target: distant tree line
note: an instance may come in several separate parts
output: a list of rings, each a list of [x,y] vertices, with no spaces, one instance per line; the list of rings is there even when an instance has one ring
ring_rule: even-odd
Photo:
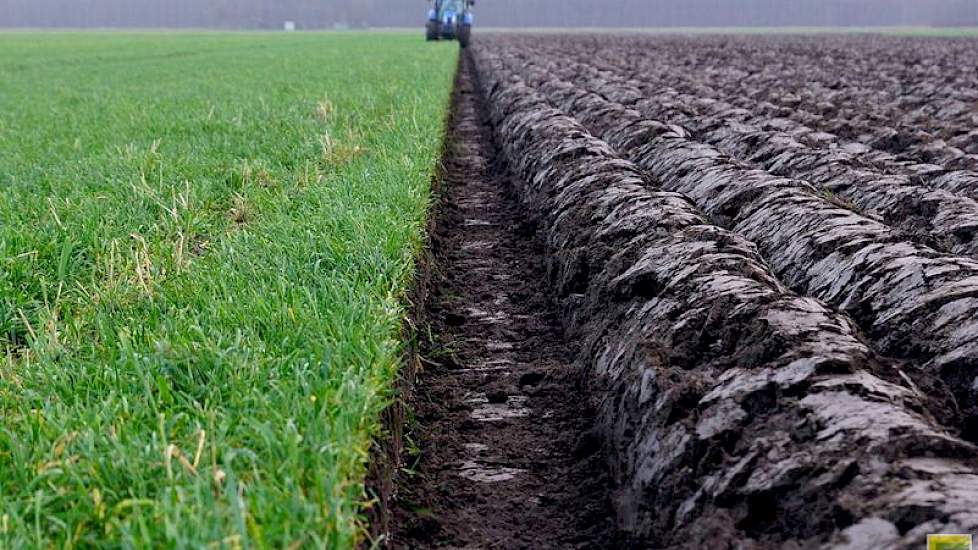
[[[477,25],[499,27],[790,26],[978,25],[978,0],[478,0],[476,11]],[[338,26],[411,27],[420,25],[427,5],[424,0],[0,0],[0,27],[54,27],[95,28],[99,27],[268,29],[281,28],[285,21],[295,21],[299,29],[318,29]]]

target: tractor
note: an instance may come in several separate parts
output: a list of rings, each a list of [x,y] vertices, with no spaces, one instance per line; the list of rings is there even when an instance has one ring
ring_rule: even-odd
[[[450,40],[457,39],[463,48],[468,46],[470,39],[473,16],[471,8],[475,5],[475,0],[433,0],[434,3],[428,14],[428,20],[426,26],[426,37],[427,41],[438,40]]]

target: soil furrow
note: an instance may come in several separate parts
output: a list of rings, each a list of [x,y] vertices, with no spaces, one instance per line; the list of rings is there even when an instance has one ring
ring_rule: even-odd
[[[913,111],[918,118],[929,112],[945,110],[956,114],[958,119],[929,129],[950,134],[950,143],[921,130],[919,121],[894,120],[860,124],[857,120],[864,115],[863,106],[874,103],[870,100],[856,101],[838,97],[841,93],[809,81],[793,84],[799,95],[784,92],[785,65],[780,61],[763,64],[757,74],[746,75],[735,67],[749,55],[757,56],[758,52],[739,52],[740,59],[729,60],[729,52],[709,50],[708,56],[702,53],[703,43],[690,47],[694,52],[670,52],[667,63],[658,58],[623,56],[612,48],[605,48],[592,56],[583,73],[602,78],[612,75],[629,79],[648,96],[674,103],[680,110],[722,105],[722,98],[729,98],[729,107],[739,107],[737,114],[749,118],[743,121],[768,129],[788,132],[799,141],[821,150],[844,151],[859,161],[894,176],[909,176],[939,190],[978,199],[978,155],[978,131],[973,130],[978,117],[966,101],[936,97],[919,100]],[[572,53],[566,49],[555,58],[577,62]],[[684,64],[696,64],[699,71],[679,69],[684,63],[683,54],[687,56]],[[840,117],[827,114],[845,108],[845,115]],[[943,93],[952,93],[960,88],[945,87]],[[638,63],[624,63],[623,59],[639,59]],[[711,80],[703,80],[703,71],[708,71]],[[805,110],[806,104],[818,112]],[[907,102],[902,100],[895,104],[902,106]],[[893,107],[893,100],[883,102]],[[746,87],[753,93],[743,93]]]
[[[406,460],[410,473],[401,475],[393,546],[400,548],[602,548],[616,545],[606,466],[600,442],[592,433],[593,417],[574,365],[576,347],[565,338],[546,283],[546,266],[533,225],[523,213],[504,163],[498,161],[489,131],[483,124],[471,74],[463,60],[457,87],[449,146],[444,161],[443,191],[432,238],[436,287],[426,311],[433,337],[422,344],[427,363],[415,383],[413,436],[418,446]]]
[[[917,181],[935,190],[978,200],[978,161],[958,149],[943,146],[939,140],[923,142],[911,151],[886,144],[898,143],[909,139],[899,135],[898,131],[886,126],[873,130],[865,127],[857,133],[850,123],[821,122],[821,117],[797,107],[788,110],[766,101],[739,98],[724,107],[724,102],[705,98],[710,97],[687,89],[687,93],[673,92],[671,100],[687,108],[706,108],[716,113],[719,109],[728,108],[727,113],[743,117],[740,122],[757,126],[764,130],[787,133],[819,154],[839,155],[845,161],[874,170],[883,175]],[[643,83],[642,88],[646,94],[658,97],[670,96],[670,90]],[[978,142],[978,134],[968,137]],[[906,181],[896,180],[899,185],[907,185]]]
[[[684,131],[649,119],[603,97],[537,74],[536,78],[548,95],[656,178],[664,188],[687,195],[717,223],[751,239],[783,280],[802,294],[818,298],[853,316],[882,353],[904,359],[920,368],[911,370],[911,376],[936,396],[947,395],[944,384],[953,394],[939,413],[943,422],[974,440],[978,433],[974,364],[978,364],[978,293],[978,261],[940,254],[929,248],[907,241],[889,227],[856,214],[827,199],[807,183],[780,178],[744,166],[710,146],[691,140]],[[521,64],[524,73],[534,70]],[[934,376],[942,380],[934,387]]]
[[[865,215],[879,218],[888,225],[904,231],[907,238],[941,251],[972,256],[978,255],[978,201],[951,192],[915,184],[912,179],[919,179],[919,174],[912,177],[902,173],[911,171],[912,167],[903,167],[887,173],[859,160],[859,154],[850,151],[809,146],[785,131],[763,128],[764,119],[728,103],[662,89],[652,92],[631,85],[626,79],[569,59],[545,60],[528,61],[543,64],[542,70],[564,79],[659,120],[684,126],[695,137],[739,159],[753,164],[775,175],[810,181],[833,197],[848,203]],[[892,163],[881,163],[893,169]]]
[[[922,142],[917,153],[907,153],[905,148],[886,145],[910,139],[901,136],[892,128],[884,127],[873,132],[865,128],[858,134],[851,126],[851,122],[819,123],[819,115],[809,114],[799,108],[786,109],[765,101],[754,102],[741,98],[730,105],[739,108],[738,114],[747,117],[742,121],[767,130],[787,133],[816,152],[839,157],[842,162],[851,161],[884,175],[888,179],[896,178],[895,183],[906,187],[907,180],[919,182],[926,188],[978,201],[978,161],[972,159],[975,155],[965,155],[959,151],[943,154],[938,153],[943,147],[931,141]],[[714,102],[700,99],[692,104],[707,105]],[[978,144],[978,132],[966,137]],[[675,98],[690,95],[674,93]],[[812,124],[818,128],[811,128],[805,124]]]
[[[742,107],[800,121],[876,147],[911,162],[936,162],[952,169],[976,168],[975,115],[975,72],[968,66],[974,55],[974,41],[921,40],[875,37],[838,37],[833,41],[780,37],[764,41],[729,39],[685,41],[681,52],[672,44],[657,44],[671,49],[680,59],[647,58],[634,67],[621,64],[622,55],[601,58],[636,74],[654,74],[657,80],[682,81],[696,90],[689,92],[709,97],[716,90]],[[696,64],[697,71],[674,71],[671,67]],[[708,82],[702,79],[703,73],[710,76]]]

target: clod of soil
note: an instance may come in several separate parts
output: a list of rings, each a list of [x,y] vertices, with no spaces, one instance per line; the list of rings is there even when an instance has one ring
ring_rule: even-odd
[[[518,384],[521,388],[525,386],[535,386],[544,380],[545,376],[544,373],[536,371],[533,371],[524,373],[520,376]]]
[[[487,401],[491,404],[499,404],[504,403],[510,398],[507,392],[503,390],[492,390],[486,394]]]

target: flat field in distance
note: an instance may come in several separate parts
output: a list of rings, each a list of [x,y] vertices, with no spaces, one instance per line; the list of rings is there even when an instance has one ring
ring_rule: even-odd
[[[577,28],[563,27],[509,28],[503,27],[479,28],[480,34],[503,33],[532,34],[622,34],[661,35],[825,35],[848,34],[872,34],[932,37],[978,37],[978,27],[961,26],[957,27],[940,27],[918,26],[896,27],[863,27],[859,26],[839,27],[813,27],[789,26],[779,27],[775,26],[767,27],[652,27],[644,28],[636,27],[610,28],[584,27]]]
[[[438,159],[457,56],[456,44],[428,44],[414,35],[340,34],[83,34],[15,33],[0,36],[0,547],[349,547],[362,534],[358,514],[368,450],[399,359],[403,299],[423,237],[431,176]]]

